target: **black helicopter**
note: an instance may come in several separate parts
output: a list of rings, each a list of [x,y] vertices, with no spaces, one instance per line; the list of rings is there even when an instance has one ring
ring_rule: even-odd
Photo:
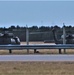
[[[53,28],[52,32],[53,32],[53,37],[54,37],[55,44],[74,44],[74,35],[70,33],[65,34],[65,36],[64,35],[62,35],[62,38],[60,39],[57,38],[56,29]],[[59,49],[59,53],[61,54],[62,52],[61,52],[61,49]],[[66,53],[66,50],[64,49],[64,53]],[[64,41],[63,40],[64,39]],[[64,42],[65,42],[65,43]]]
[[[74,35],[70,33],[68,33],[67,35],[66,33],[65,39],[65,43],[68,44],[74,44]],[[63,44],[63,36],[62,39],[59,39],[57,38],[56,29],[53,28],[52,30],[55,43],[56,44]]]
[[[5,31],[2,33],[0,33],[0,45],[9,45],[7,44],[15,45],[19,45],[20,43],[20,39],[12,33],[7,32],[9,31]]]

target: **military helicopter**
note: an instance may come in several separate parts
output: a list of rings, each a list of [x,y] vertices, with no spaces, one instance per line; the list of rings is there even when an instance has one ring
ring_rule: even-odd
[[[74,44],[74,35],[70,33],[67,33],[67,35],[65,29],[64,31],[65,28],[63,26],[63,32],[64,32],[62,36],[61,35],[61,39],[59,39],[57,38],[56,29],[52,28],[54,29],[52,30],[55,43],[56,44]],[[59,49],[59,53],[61,54],[61,49]],[[64,53],[66,53],[66,50],[64,48]]]
[[[65,44],[74,44],[74,35],[70,33],[66,33],[68,34],[65,34]],[[63,38],[64,38],[62,34],[61,39],[59,39],[57,38],[56,29],[52,28],[54,29],[52,30],[55,43],[56,44],[63,44]]]
[[[0,45],[6,45],[11,44],[12,45],[16,45],[20,44],[20,40],[16,35],[15,37],[13,33],[9,33],[8,31],[4,31],[3,33],[0,33]]]
[[[0,45],[20,45],[20,39],[12,33],[9,33],[6,28],[5,30],[4,28],[3,32],[0,33]],[[13,50],[9,49],[9,53],[12,53],[12,51]]]

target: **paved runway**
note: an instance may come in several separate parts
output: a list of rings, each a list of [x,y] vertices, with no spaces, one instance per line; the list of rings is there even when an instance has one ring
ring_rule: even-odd
[[[67,55],[59,54],[57,55],[0,55],[0,61],[74,61],[74,55],[69,55],[65,54]]]

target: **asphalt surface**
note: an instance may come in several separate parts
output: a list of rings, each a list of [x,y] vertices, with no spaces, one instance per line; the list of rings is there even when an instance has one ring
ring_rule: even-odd
[[[74,55],[69,55],[65,54],[67,55],[63,54],[65,55],[61,54],[57,54],[59,55],[0,55],[0,61],[74,61]]]

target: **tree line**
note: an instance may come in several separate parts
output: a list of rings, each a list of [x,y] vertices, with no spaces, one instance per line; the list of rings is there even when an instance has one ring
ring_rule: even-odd
[[[64,28],[57,25],[54,26],[39,26],[41,27],[35,26],[29,27],[27,28],[31,31],[42,31],[40,32],[44,31],[48,31],[52,30],[52,28],[60,29]],[[26,27],[27,26],[22,26],[16,25],[18,26],[11,25],[11,26],[7,28],[5,27],[0,27],[0,30],[6,30],[13,31],[15,29],[16,30],[20,30],[24,29],[25,31]],[[74,26],[68,25],[70,26],[66,26],[64,27],[68,30],[74,29]]]

